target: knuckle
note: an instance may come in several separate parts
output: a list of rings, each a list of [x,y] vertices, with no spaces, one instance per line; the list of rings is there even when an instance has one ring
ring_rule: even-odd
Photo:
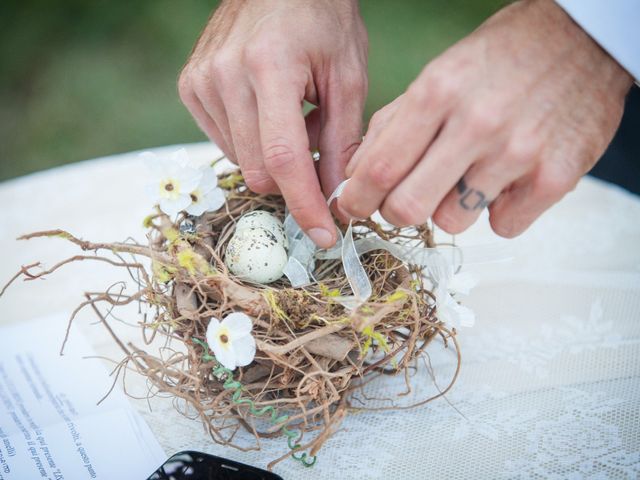
[[[505,156],[510,163],[523,164],[528,164],[537,158],[542,149],[542,144],[534,134],[514,134],[508,141],[505,148]]]
[[[255,72],[263,71],[269,64],[268,60],[271,53],[273,53],[272,46],[265,42],[249,42],[243,50],[243,64],[247,66],[251,70]]]
[[[387,116],[383,110],[377,110],[371,117],[369,123],[369,129],[374,128],[382,124],[386,121],[386,116]]]
[[[399,97],[391,103],[386,105],[380,109],[373,113],[370,119],[368,129],[368,133],[372,131],[378,131],[388,123],[398,109],[398,100],[403,96]]]
[[[181,73],[178,79],[177,83],[177,87],[179,96],[183,103],[187,104],[192,96],[193,92],[190,79],[188,70],[184,69]]]
[[[455,215],[450,207],[444,207],[437,210],[433,216],[433,220],[441,229],[450,234],[457,234],[463,232],[469,225],[461,219],[459,215]]]
[[[392,162],[389,158],[378,155],[373,157],[374,159],[370,164],[367,173],[368,179],[371,184],[378,189],[383,191],[387,191],[394,187],[396,183],[396,179],[393,174],[394,170]]]
[[[264,160],[264,164],[268,172],[280,176],[291,173],[295,165],[295,156],[293,151],[290,146],[282,141],[279,141],[268,144],[263,150]]]
[[[210,77],[202,72],[203,71],[199,69],[191,72],[188,77],[190,88],[195,95],[201,98],[208,98],[210,91]]]
[[[498,130],[501,125],[501,118],[500,109],[487,104],[483,102],[476,102],[470,107],[465,117],[466,124],[468,125],[469,133],[476,134],[479,132],[484,133],[492,133]]]
[[[300,227],[304,230],[314,226],[317,216],[314,211],[313,211],[307,206],[306,202],[297,202],[287,199],[286,202],[289,213],[293,216]]]
[[[446,77],[440,73],[435,73],[432,71],[426,71],[423,79],[419,79],[413,83],[409,88],[409,92],[414,101],[423,107],[432,106],[436,106],[444,104],[454,95],[455,87],[451,79]]]
[[[365,205],[361,205],[357,203],[350,203],[344,206],[342,205],[347,202],[341,202],[340,204],[343,211],[349,215],[354,218],[361,219],[365,219],[369,217],[373,212],[367,209]]]
[[[349,189],[346,189],[344,194],[339,198],[338,202],[340,209],[350,216],[354,218],[362,219],[367,218],[375,212],[375,208],[370,206],[363,202],[361,198],[357,197],[354,198]]]
[[[242,59],[242,64],[255,74],[272,71],[276,69],[280,61],[290,58],[285,54],[289,44],[286,39],[282,38],[281,34],[268,32],[266,33],[261,33],[258,38],[251,40],[246,44],[241,53]]]
[[[265,194],[273,192],[275,188],[275,183],[265,170],[245,170],[243,173],[243,177],[248,188],[256,193]]]
[[[413,103],[420,108],[423,109],[435,104],[437,101],[437,97],[436,90],[431,88],[432,87],[423,85],[416,80],[411,84],[407,90],[407,97],[410,98]]]
[[[418,224],[422,223],[427,219],[420,214],[419,202],[412,198],[411,194],[403,193],[401,194],[395,194],[391,196],[385,201],[381,212],[384,218],[391,223],[397,226],[405,226]]]
[[[235,83],[234,72],[237,71],[237,62],[235,56],[232,52],[225,50],[220,50],[212,56],[204,70],[200,74],[205,80],[207,84],[212,83],[218,87],[229,86],[233,88]]]
[[[541,201],[550,202],[554,202],[559,200],[568,192],[575,188],[576,181],[572,177],[567,175],[563,172],[559,172],[552,169],[542,169],[535,180],[534,189],[537,198]]]

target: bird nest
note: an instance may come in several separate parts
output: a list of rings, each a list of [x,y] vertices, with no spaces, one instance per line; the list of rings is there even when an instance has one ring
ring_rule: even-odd
[[[383,374],[407,374],[437,337],[455,348],[459,363],[449,385],[436,396],[445,395],[457,377],[460,359],[454,332],[439,321],[434,298],[422,267],[407,264],[382,249],[361,255],[362,264],[372,284],[372,297],[352,311],[335,299],[352,293],[340,260],[317,260],[312,285],[294,289],[285,278],[268,285],[249,284],[231,275],[224,263],[225,248],[234,231],[236,221],[246,212],[263,209],[283,220],[286,208],[280,197],[250,193],[237,170],[218,175],[219,184],[226,192],[226,204],[221,210],[194,218],[181,213],[175,222],[159,210],[143,221],[148,229],[148,245],[133,243],[96,243],[85,241],[60,230],[33,233],[20,238],[60,236],[78,245],[86,254],[71,257],[44,271],[36,264],[26,266],[12,279],[45,277],[65,264],[89,259],[107,263],[127,271],[140,287],[132,294],[110,291],[86,294],[86,300],[74,311],[71,321],[82,308],[92,307],[125,354],[119,369],[133,368],[145,376],[157,391],[167,393],[187,404],[197,413],[215,442],[247,450],[235,436],[242,427],[254,435],[259,449],[260,438],[283,436],[289,443],[282,456],[270,462],[269,467],[291,455],[308,466],[315,462],[315,456],[352,407],[353,394],[361,390],[372,379]],[[233,312],[243,312],[254,320],[252,332],[257,347],[255,358],[249,365],[231,371],[219,365],[206,343],[206,330],[211,318],[221,319]],[[139,324],[145,345],[158,336],[167,337],[162,355],[122,342],[108,322],[112,308],[138,302],[145,305],[148,312]],[[376,235],[385,240],[424,247],[435,247],[432,232],[427,226],[408,229],[390,228],[368,219],[354,223],[354,239]],[[110,312],[104,313],[97,306],[106,303]],[[417,401],[416,406],[437,397]]]

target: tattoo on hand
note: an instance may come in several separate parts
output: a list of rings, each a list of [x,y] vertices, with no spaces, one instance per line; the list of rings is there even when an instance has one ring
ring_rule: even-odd
[[[456,185],[456,189],[461,196],[459,202],[460,206],[466,210],[474,210],[483,209],[489,205],[490,203],[483,192],[468,187],[463,177],[461,178]]]

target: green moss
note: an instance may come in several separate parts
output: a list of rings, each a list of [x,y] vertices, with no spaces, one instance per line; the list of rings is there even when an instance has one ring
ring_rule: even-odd
[[[396,291],[389,295],[386,300],[389,303],[393,303],[402,300],[406,300],[408,296],[407,293],[401,290],[396,290]]]
[[[178,230],[174,228],[170,227],[162,230],[162,234],[169,242],[173,243],[177,241],[179,239],[180,235]]]
[[[177,256],[178,264],[187,270],[190,274],[194,275],[198,273],[205,275],[211,275],[215,273],[207,261],[199,254],[189,247],[184,247],[178,252]]]
[[[161,283],[167,283],[172,280],[175,273],[175,268],[168,266],[156,261],[152,261],[152,271],[155,279]]]
[[[151,228],[153,225],[153,219],[154,219],[156,215],[155,214],[151,214],[149,215],[148,215],[144,218],[142,223],[144,228]]]
[[[340,296],[340,291],[337,289],[330,289],[325,285],[321,283],[320,282],[319,286],[321,294],[323,297],[334,298]]]
[[[234,190],[240,184],[244,182],[243,176],[238,173],[233,173],[219,180],[218,184],[220,188],[227,190]]]
[[[380,332],[376,332],[372,326],[368,326],[363,329],[361,333],[365,338],[365,340],[361,347],[361,355],[364,356],[368,351],[371,347],[373,340],[376,340],[379,346],[388,354],[390,350],[387,340]]]
[[[263,291],[263,295],[269,306],[273,314],[279,319],[284,321],[288,321],[289,319],[288,315],[284,311],[280,306],[277,299],[274,291],[270,289]]]

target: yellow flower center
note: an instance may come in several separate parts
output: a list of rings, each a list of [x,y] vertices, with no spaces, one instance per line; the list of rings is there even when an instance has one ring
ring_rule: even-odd
[[[230,337],[229,332],[227,327],[222,327],[218,333],[218,340],[220,345],[227,349],[230,347]]]
[[[179,183],[174,179],[169,178],[161,181],[160,184],[160,197],[169,199],[173,200],[179,197],[180,193],[180,187]]]

